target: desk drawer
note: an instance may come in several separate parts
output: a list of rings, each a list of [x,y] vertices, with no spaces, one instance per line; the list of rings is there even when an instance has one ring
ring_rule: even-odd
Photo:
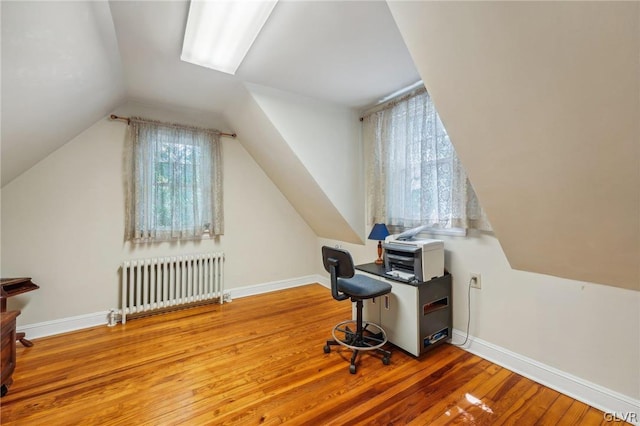
[[[419,300],[420,306],[427,304],[446,297],[451,298],[451,275],[445,275],[445,276],[436,278],[432,280],[419,284],[419,293],[420,295]]]

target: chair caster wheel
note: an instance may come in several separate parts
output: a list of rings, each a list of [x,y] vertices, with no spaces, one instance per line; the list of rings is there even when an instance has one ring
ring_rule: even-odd
[[[383,356],[382,361],[384,365],[388,365],[390,364],[390,360],[389,357],[384,357]]]
[[[352,364],[351,366],[350,364],[349,370],[351,374],[355,374],[356,372],[356,366]]]
[[[323,348],[324,353],[326,354],[330,353],[331,349],[330,349],[329,345],[325,345]]]

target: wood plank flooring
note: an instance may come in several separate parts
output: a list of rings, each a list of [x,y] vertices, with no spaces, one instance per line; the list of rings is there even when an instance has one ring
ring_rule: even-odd
[[[350,302],[335,302],[326,288],[314,284],[293,289],[239,299],[224,305],[212,305],[139,319],[113,327],[104,326],[35,340],[32,349],[19,346],[13,386],[1,401],[0,413],[2,425],[223,425],[282,424],[334,425],[359,424],[428,425],[455,424],[580,425],[605,424],[603,413],[451,345],[444,345],[417,359],[393,347],[390,366],[384,366],[380,360],[366,354],[360,358],[357,374],[351,375],[348,370],[350,352],[335,347],[330,354],[324,354],[322,348],[334,325],[350,316]]]

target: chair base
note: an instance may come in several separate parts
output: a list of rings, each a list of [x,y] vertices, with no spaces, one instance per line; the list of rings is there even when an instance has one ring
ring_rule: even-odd
[[[350,364],[349,370],[351,374],[355,374],[357,369],[356,364],[358,354],[362,351],[374,351],[382,355],[382,361],[384,365],[389,365],[390,361],[391,352],[383,349],[382,346],[388,342],[385,331],[381,327],[374,323],[362,321],[360,327],[358,327],[358,322],[353,320],[347,320],[336,325],[332,331],[333,339],[327,341],[323,349],[325,353],[330,353],[330,347],[337,345],[347,347],[353,351]],[[353,331],[348,325],[354,326]]]

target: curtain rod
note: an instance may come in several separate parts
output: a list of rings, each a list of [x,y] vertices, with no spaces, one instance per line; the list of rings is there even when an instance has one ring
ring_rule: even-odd
[[[129,125],[131,120],[130,117],[116,116],[118,115],[112,114],[109,117],[110,119],[115,120],[125,121]],[[226,136],[234,138],[238,137],[236,133],[231,133],[217,132],[222,136]],[[139,121],[146,122],[151,122],[149,121],[143,120],[139,120]]]
[[[380,99],[376,104],[372,106],[363,113],[359,119],[362,122],[364,118],[378,111],[385,109],[391,105],[410,97],[426,89],[422,80],[419,81],[397,91]]]

